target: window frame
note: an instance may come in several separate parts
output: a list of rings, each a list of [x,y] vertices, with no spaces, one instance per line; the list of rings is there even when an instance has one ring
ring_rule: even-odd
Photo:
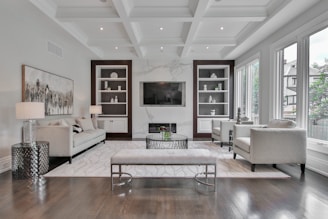
[[[270,101],[274,104],[269,114],[270,118],[281,118],[281,112],[280,108],[282,94],[279,88],[280,84],[281,76],[277,74],[279,67],[279,62],[276,55],[278,51],[293,43],[297,43],[297,107],[296,123],[298,127],[308,129],[308,103],[309,99],[308,95],[309,81],[309,46],[310,48],[309,42],[310,36],[321,31],[322,30],[328,28],[328,12],[327,12],[307,23],[273,44],[270,48],[270,59],[272,60],[270,68],[272,71],[269,78],[274,82],[270,88],[270,92],[274,95],[270,95]],[[328,141],[325,141],[308,137],[308,148],[316,148],[317,151],[324,151],[328,150]],[[324,148],[318,148],[318,145],[324,146]]]
[[[261,66],[260,55],[258,52],[257,54],[249,58],[235,67],[235,79],[234,83],[235,91],[234,112],[237,112],[239,107],[242,106],[242,93],[241,87],[242,79],[241,75],[238,74],[242,68],[247,76],[246,85],[246,101],[245,112],[243,112],[247,117],[251,119],[252,117],[252,74],[250,73],[252,64],[253,64],[258,61],[259,67],[259,71],[260,73]],[[258,106],[260,109],[260,104],[261,100],[260,98],[260,94],[259,92],[258,102],[259,101]],[[259,84],[261,80],[261,74],[259,73]],[[258,110],[259,114],[258,116],[258,120],[260,120],[260,110]],[[254,123],[259,123],[259,121],[254,121]],[[234,117],[235,118],[237,117],[237,113]]]

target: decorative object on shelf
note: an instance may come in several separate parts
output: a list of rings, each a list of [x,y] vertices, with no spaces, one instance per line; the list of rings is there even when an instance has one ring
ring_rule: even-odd
[[[212,103],[216,103],[216,99],[214,99],[213,98]]]
[[[118,90],[121,91],[121,87],[122,86],[118,85]]]
[[[217,78],[217,75],[214,73],[212,73],[210,77],[213,78]]]
[[[215,115],[216,110],[214,109],[211,110],[211,115]]]
[[[108,87],[107,90],[111,90],[111,87]]]
[[[111,98],[110,102],[113,103],[114,103],[114,98]]]
[[[212,99],[212,95],[210,95],[209,97],[209,101],[208,99],[209,103],[212,103],[213,97]]]
[[[107,89],[108,87],[108,81],[104,81],[104,89]]]
[[[74,83],[71,79],[53,74],[27,65],[22,65],[22,93],[23,91],[22,101],[27,102],[43,102],[45,105],[45,115],[69,115],[73,113],[73,93]],[[55,93],[57,101],[53,101],[53,97]],[[61,103],[57,104],[59,99]]]
[[[35,131],[35,120],[38,119],[43,119],[45,116],[45,104],[42,102],[18,102],[20,103],[16,103],[16,119],[20,119],[24,120],[23,125],[23,143],[31,145],[35,145],[36,140]]]
[[[118,103],[118,98],[119,97],[115,96],[115,103]]]
[[[237,120],[236,124],[241,124],[241,111],[240,107],[238,107],[237,114]]]
[[[220,89],[217,87],[215,87],[215,91],[218,91]]]
[[[203,88],[206,92],[207,88],[207,85],[205,84],[204,83]]]
[[[111,78],[118,78],[118,74],[116,72],[112,72],[110,75]]]
[[[222,83],[218,83],[218,90],[222,90]]]
[[[244,116],[242,117],[241,118],[241,122],[244,122],[249,121],[249,118],[245,116]]]

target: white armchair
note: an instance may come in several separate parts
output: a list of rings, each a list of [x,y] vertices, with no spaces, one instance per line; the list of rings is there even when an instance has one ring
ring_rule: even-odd
[[[211,133],[212,142],[216,140],[216,141],[220,141],[221,146],[222,148],[223,144],[229,144],[230,141],[229,136],[229,131],[234,129],[233,128],[233,127],[236,123],[236,121],[232,120],[227,121],[225,120],[214,120],[213,118],[212,123],[212,135]],[[229,149],[230,151],[230,148]]]
[[[251,170],[255,172],[255,165],[258,164],[274,164],[273,165],[285,163],[295,163],[300,164],[302,174],[305,170],[307,138],[305,129],[295,128],[296,124],[292,121],[286,120],[271,120],[266,128],[262,125],[235,125],[234,128],[233,144],[234,160],[237,154],[243,157],[251,163]]]

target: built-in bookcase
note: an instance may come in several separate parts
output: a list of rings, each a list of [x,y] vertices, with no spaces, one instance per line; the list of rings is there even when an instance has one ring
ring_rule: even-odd
[[[108,132],[107,139],[118,138],[132,138],[132,131],[131,104],[132,106],[131,97],[131,84],[132,60],[93,60],[91,63],[92,82],[91,87],[92,101],[92,105],[102,105],[102,114],[98,115],[98,122]]]
[[[194,130],[194,137],[209,137],[211,130],[212,119],[218,119],[227,120],[234,114],[232,113],[233,107],[233,73],[234,61],[219,61],[195,60],[194,63]]]

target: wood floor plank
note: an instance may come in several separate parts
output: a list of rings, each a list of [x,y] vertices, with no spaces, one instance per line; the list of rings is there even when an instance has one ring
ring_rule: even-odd
[[[293,177],[286,179],[237,179],[221,178],[217,179],[216,192],[208,191],[204,186],[196,184],[192,179],[180,178],[140,178],[134,179],[132,185],[111,190],[110,178],[46,178],[44,186],[35,186],[27,180],[13,180],[9,171],[0,175],[0,218],[44,218],[48,219],[67,218],[110,218],[115,219],[126,218],[130,219],[167,218],[191,219],[196,218],[218,219],[235,218],[328,218],[328,178],[307,170],[304,176],[300,176],[298,166],[284,165],[278,165],[282,170]]]

